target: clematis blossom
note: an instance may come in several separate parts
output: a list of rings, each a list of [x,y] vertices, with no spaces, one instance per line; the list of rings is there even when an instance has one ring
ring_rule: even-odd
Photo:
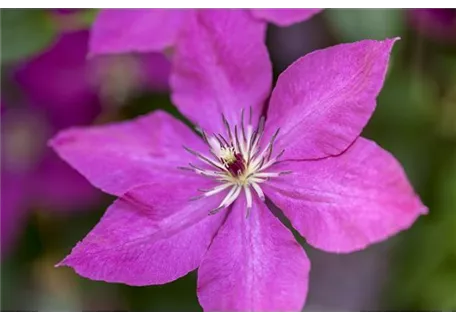
[[[58,134],[50,143],[57,153],[100,189],[118,197],[97,225],[58,266],[71,266],[79,275],[92,279],[138,286],[163,284],[175,280],[198,268],[198,299],[205,311],[298,311],[304,306],[307,292],[310,262],[291,232],[270,210],[267,199],[281,209],[292,225],[312,246],[329,252],[344,253],[360,250],[410,227],[417,218],[428,211],[413,190],[401,166],[392,155],[372,141],[359,136],[374,111],[377,97],[384,82],[391,50],[397,38],[380,41],[370,40],[338,45],[311,53],[297,60],[282,73],[271,93],[272,68],[262,36],[263,22],[252,20],[246,11],[202,11],[194,16],[176,48],[171,81],[174,103],[195,123],[200,135],[162,111],[157,111],[133,120],[101,126],[69,129]]]
[[[102,9],[98,15],[92,27],[91,34],[91,40],[89,49],[91,55],[133,52],[162,52],[166,49],[173,48],[181,38],[180,34],[191,26],[191,20],[202,10],[188,9]],[[249,17],[263,23],[265,28],[268,22],[280,26],[287,26],[304,21],[321,11],[321,9],[253,9],[245,11]],[[208,11],[220,17],[220,11],[238,11],[238,8],[228,10],[222,10]]]

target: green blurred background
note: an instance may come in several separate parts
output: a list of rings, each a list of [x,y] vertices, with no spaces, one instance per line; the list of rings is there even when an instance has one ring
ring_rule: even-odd
[[[285,28],[269,26],[267,41],[276,76],[297,58],[313,50],[344,42],[400,36],[401,40],[395,46],[386,83],[379,97],[377,109],[363,135],[376,141],[400,160],[418,193],[430,210],[428,215],[420,218],[412,228],[385,242],[356,253],[345,255],[329,254],[312,249],[303,243],[312,263],[309,293],[305,310],[316,311],[405,310],[410,311],[439,310],[456,311],[456,9],[449,9],[445,12],[433,12],[425,20],[419,19],[414,10],[390,9],[327,9],[306,22]],[[1,310],[76,311],[80,310],[127,311],[200,311],[196,296],[196,273],[191,274],[170,284],[150,287],[135,287],[91,281],[78,276],[69,268],[53,268],[97,222],[112,199],[100,193],[98,199],[86,208],[72,210],[72,214],[58,214],[56,209],[30,205],[13,242],[1,256]],[[9,108],[22,108],[23,93],[12,75],[18,66],[48,50],[63,30],[89,29],[97,10],[82,10],[62,13],[58,10],[1,10],[1,21],[2,103],[7,100]],[[135,87],[123,68],[124,56],[111,61],[105,76],[97,78],[96,88],[102,99],[100,115],[93,121],[98,123],[130,118],[161,108],[181,117],[170,101],[166,90],[151,90],[146,86]],[[2,174],[2,202],[6,192]],[[2,112],[2,128],[7,123]]]

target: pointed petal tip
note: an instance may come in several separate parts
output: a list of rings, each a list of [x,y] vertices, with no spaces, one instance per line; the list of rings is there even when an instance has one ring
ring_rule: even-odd
[[[394,42],[401,40],[401,37],[400,36],[396,36],[396,37],[387,38],[383,41]]]
[[[60,144],[59,139],[59,133],[48,140],[46,145],[50,148],[55,152],[58,154],[58,149]]]
[[[379,45],[385,45],[391,48],[396,42],[397,41],[401,40],[401,37],[397,36],[395,37],[386,38],[382,39],[364,39],[352,42],[352,44],[359,43],[368,43],[368,42],[372,43],[376,43]]]
[[[396,42],[397,41],[401,40],[401,37],[397,36],[396,37],[390,38],[385,39],[385,42],[389,42],[387,43],[392,47]]]
[[[429,214],[429,208],[422,203],[421,202],[419,198],[418,199],[419,205],[420,207],[418,211],[418,214],[421,215],[425,215]]]
[[[415,209],[414,211],[417,217],[417,218],[421,215],[426,215],[429,213],[429,209],[422,201],[419,195],[417,194],[414,195],[415,199]]]
[[[56,142],[55,139],[56,137],[55,136],[51,138],[47,141],[46,145],[52,149],[55,149]]]
[[[54,265],[55,268],[68,267],[69,267],[69,266],[66,261],[67,258],[64,258],[64,259]]]
[[[63,144],[73,141],[75,139],[68,133],[70,133],[70,129],[66,129],[68,130],[63,130],[58,132],[52,137],[47,141],[47,146],[51,147],[53,150],[57,151],[58,147],[59,147]]]

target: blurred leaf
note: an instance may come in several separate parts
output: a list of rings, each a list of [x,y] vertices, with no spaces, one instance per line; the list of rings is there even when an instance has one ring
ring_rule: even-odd
[[[36,301],[34,302],[36,311],[43,312],[77,312],[83,310],[83,309],[78,303],[77,299],[66,299],[59,295],[51,294],[46,292],[40,291],[36,295]]]
[[[146,93],[143,95],[135,98],[131,100],[126,104],[122,110],[124,117],[131,119],[144,114],[157,110],[164,110],[172,115],[179,120],[182,121],[191,128],[194,129],[193,123],[182,114],[172,103],[169,95],[165,94],[150,93]]]
[[[456,282],[455,273],[441,273],[436,275],[433,281],[429,282],[428,287],[425,291],[427,293],[427,297],[425,303],[429,308],[437,307],[438,311],[456,311],[456,291],[455,284]]]
[[[377,106],[373,116],[364,131],[363,135],[374,140],[384,148],[393,153],[404,167],[408,176],[416,188],[424,187],[430,172],[429,165],[432,157],[431,150],[435,139],[433,134],[437,100],[436,88],[433,83],[415,71],[404,71],[398,68],[392,68],[386,80],[383,88],[378,98]]]
[[[446,146],[448,150],[452,147],[453,151],[452,155],[447,155],[447,162],[440,174],[439,178],[440,184],[437,190],[439,210],[441,210],[443,214],[448,215],[448,219],[452,219],[454,228],[456,232],[456,216],[455,212],[456,208],[456,149],[454,144],[451,145],[447,144]],[[455,253],[456,251],[456,240],[454,243]],[[453,235],[456,236],[456,233]]]
[[[87,26],[85,27],[90,27],[94,21],[100,9],[83,9],[85,10],[81,10],[78,14],[78,18],[82,25]]]
[[[437,158],[435,165],[438,172],[434,171],[435,173],[432,191],[434,196],[434,201],[426,204],[430,207],[429,215],[420,219],[409,232],[406,241],[398,254],[399,261],[396,261],[395,274],[392,280],[392,286],[389,297],[391,306],[399,310],[407,309],[422,310],[456,311],[456,217],[454,210],[456,203],[456,153],[453,147],[446,143],[441,142],[432,155]]]
[[[1,62],[6,63],[28,58],[34,54],[46,48],[52,41],[57,33],[57,29],[54,26],[47,12],[43,10],[33,9],[1,9]]]
[[[378,99],[378,104],[375,115],[376,117],[375,121],[381,121],[383,126],[389,126],[398,125],[410,128],[418,128],[422,131],[426,125],[431,129],[437,112],[438,97],[436,85],[422,74],[416,71],[412,70],[404,72],[397,69],[391,71],[385,82],[384,87]]]
[[[404,18],[402,10],[392,9],[327,9],[324,14],[332,28],[342,41],[356,41],[364,39],[381,39],[403,35],[404,31]]]
[[[438,75],[441,80],[445,84],[453,84],[456,80],[456,54],[451,54],[447,52],[437,52],[434,57],[432,61]]]
[[[27,223],[24,222],[23,228],[22,232],[18,235],[18,239],[16,242],[16,247],[14,247],[14,255],[7,258],[13,258],[14,261],[20,265],[26,265],[43,254],[46,249],[42,240],[40,232],[37,221],[37,216],[31,212],[28,214]]]
[[[11,261],[6,261],[2,260],[1,263],[0,273],[1,277],[0,296],[0,311],[4,312],[5,311],[13,310],[14,304],[19,295],[19,284],[21,280],[20,273],[20,269],[15,266]]]
[[[132,310],[143,312],[171,312],[169,311],[178,312],[184,311],[187,312],[196,312],[202,310],[197,298],[197,281],[196,272],[192,272],[187,275],[172,282],[164,285],[160,285],[141,287],[134,287],[124,286],[123,288],[130,299],[130,306]]]

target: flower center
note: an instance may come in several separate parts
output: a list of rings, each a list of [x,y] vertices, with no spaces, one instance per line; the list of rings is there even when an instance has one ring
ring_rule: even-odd
[[[244,109],[241,113],[240,127],[235,125],[234,130],[222,114],[222,118],[226,131],[226,135],[215,134],[209,138],[203,130],[203,138],[209,148],[210,155],[204,155],[188,148],[184,147],[188,152],[194,155],[203,163],[202,168],[191,163],[186,167],[181,167],[181,169],[193,171],[217,182],[217,186],[209,190],[199,190],[203,193],[194,199],[199,199],[211,196],[228,189],[228,193],[217,208],[210,210],[212,214],[231,205],[243,191],[246,198],[247,216],[253,204],[252,190],[264,201],[265,197],[260,185],[269,179],[291,172],[274,172],[271,167],[278,162],[279,158],[283,155],[284,150],[275,155],[273,151],[274,142],[280,130],[277,130],[263,150],[260,143],[264,132],[264,117],[261,118],[258,127],[254,129],[250,119],[245,125],[244,120]],[[249,119],[253,118],[251,110]]]
[[[238,177],[242,174],[245,169],[245,163],[243,158],[241,154],[240,153],[236,153],[233,147],[230,147],[226,148],[222,147],[220,151],[220,159],[224,165],[232,175],[232,176],[236,176]]]

